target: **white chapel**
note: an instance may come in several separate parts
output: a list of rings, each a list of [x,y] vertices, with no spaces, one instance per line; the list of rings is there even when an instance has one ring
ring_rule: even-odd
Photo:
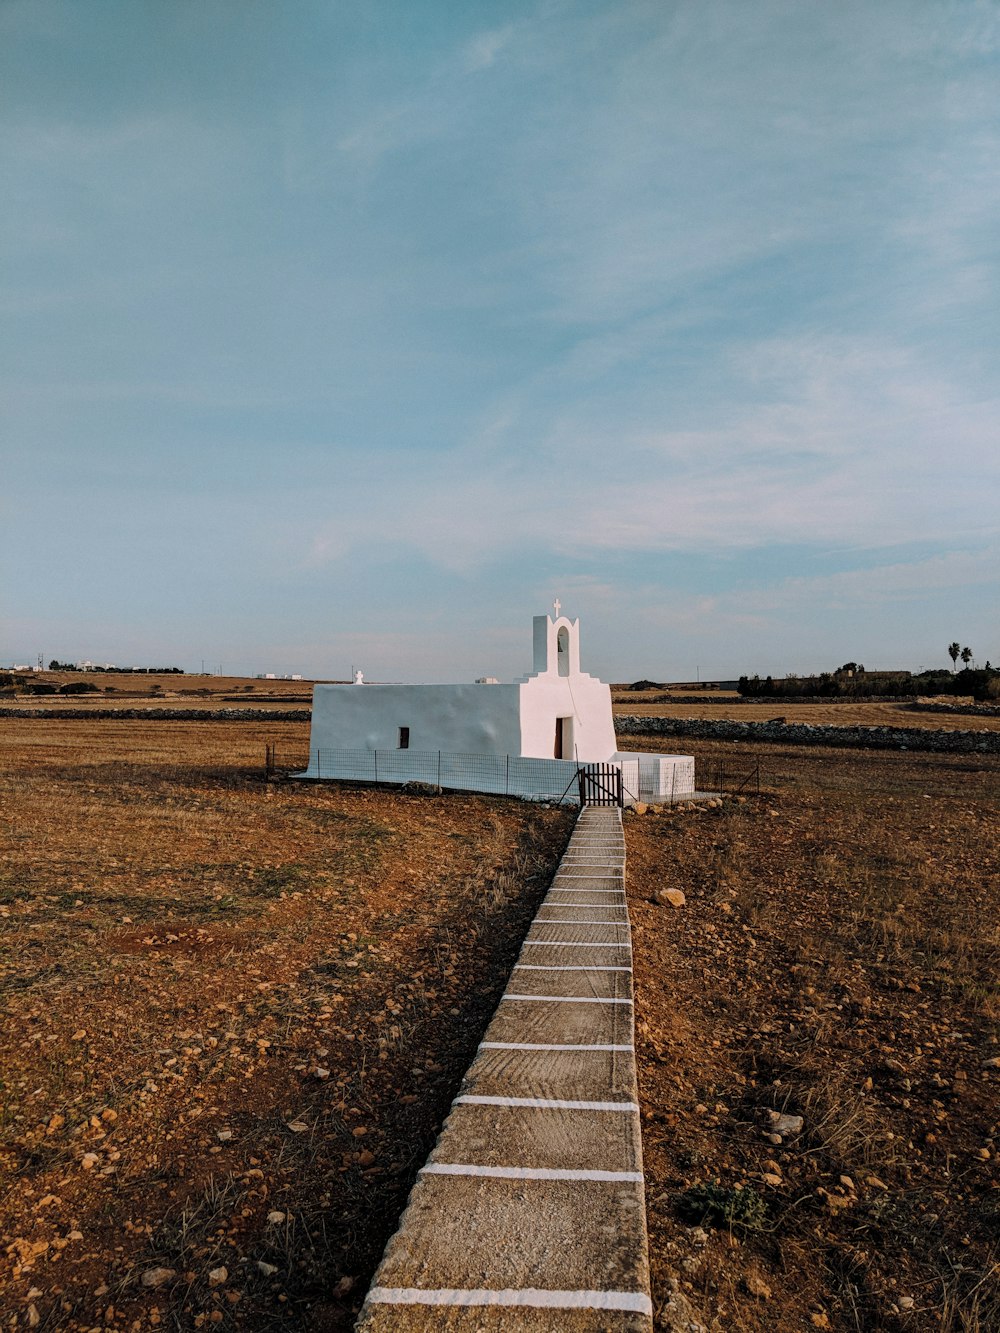
[[[610,686],[581,670],[579,621],[563,616],[557,600],[554,614],[533,617],[533,670],[513,683],[420,684],[355,684],[315,685],[313,695],[309,767],[303,778],[373,776],[372,754],[383,766],[377,781],[435,781],[441,785],[540,797],[559,795],[572,780],[578,764],[614,762],[622,767],[623,783],[633,799],[648,799],[688,795],[694,787],[693,760],[686,756],[642,755],[617,751]],[[500,765],[451,762],[476,756],[502,758],[506,785],[498,789]],[[510,779],[510,760],[517,760],[514,780]],[[451,769],[459,780],[444,781]],[[471,781],[478,771],[482,782]]]

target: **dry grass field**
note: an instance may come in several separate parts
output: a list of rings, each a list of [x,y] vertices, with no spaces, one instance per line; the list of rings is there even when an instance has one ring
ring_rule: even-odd
[[[211,709],[241,706],[268,708],[310,707],[313,681],[164,673],[47,672],[22,674],[26,682],[50,686],[57,690],[65,686],[90,685],[95,693],[73,694],[31,694],[23,687],[7,686],[0,690],[0,706],[20,708],[61,708],[157,707]]]
[[[301,724],[3,719],[0,747],[0,1328],[345,1330],[488,1018],[570,827],[566,812],[487,799],[263,782],[263,740],[305,748]],[[763,795],[712,811],[628,816],[629,886],[636,947],[637,1031],[655,1303],[660,1329],[795,1330],[979,1333],[1000,1328],[1000,1073],[989,1062],[1000,1058],[1000,764],[993,758],[762,748]],[[679,910],[650,901],[660,887],[681,887],[688,900]],[[769,1113],[803,1117],[801,1129],[777,1131]],[[707,764],[723,751],[703,742],[694,751]]]
[[[706,1326],[721,1330],[977,1331],[1000,1329],[1000,763],[996,760],[796,749],[759,751],[767,791],[759,798],[701,814],[664,813],[628,818],[629,884],[635,941],[639,1063],[655,1302],[661,1328],[682,1328],[683,1297]],[[680,887],[688,899],[679,911],[650,901],[659,887]],[[802,1118],[778,1134],[771,1112]],[[705,762],[719,752],[706,743],[695,752]]]
[[[6,720],[0,737],[0,1327],[49,1329],[348,1328],[375,1264],[484,1028],[570,829],[569,813],[504,801],[265,783],[261,776],[265,732],[252,724]],[[286,745],[306,744],[303,728],[280,723],[265,734]]]
[[[950,710],[944,703],[936,705],[932,712],[913,709],[908,704],[873,701],[851,701],[820,703],[803,703],[792,700],[771,699],[746,703],[738,702],[736,696],[717,696],[717,703],[704,698],[676,696],[666,703],[651,703],[640,693],[614,693],[614,714],[647,717],[665,717],[719,721],[761,722],[778,718],[790,724],[923,728],[942,730],[1000,730],[1000,717],[985,713],[977,715]]]

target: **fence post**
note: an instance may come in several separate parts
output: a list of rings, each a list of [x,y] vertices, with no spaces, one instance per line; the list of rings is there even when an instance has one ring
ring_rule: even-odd
[[[374,785],[378,786],[377,757],[377,748],[373,752],[374,774]]]
[[[510,757],[509,753],[505,757],[506,761],[505,770],[505,795],[509,795],[509,773]]]

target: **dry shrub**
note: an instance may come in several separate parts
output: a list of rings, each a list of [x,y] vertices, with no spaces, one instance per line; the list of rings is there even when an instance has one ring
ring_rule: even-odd
[[[891,1168],[897,1160],[894,1135],[886,1126],[873,1100],[844,1073],[834,1070],[800,1091],[796,1099],[806,1119],[806,1131],[815,1151],[823,1153],[848,1170],[865,1167],[877,1170]]]

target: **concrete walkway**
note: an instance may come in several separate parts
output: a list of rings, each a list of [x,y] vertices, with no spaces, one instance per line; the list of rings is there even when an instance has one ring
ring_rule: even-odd
[[[637,1331],[652,1329],[639,1120],[634,1059],[630,929],[624,891],[625,846],[619,810],[587,807],[582,813],[554,881],[531,927],[501,1002],[383,1259],[356,1326],[365,1333],[388,1330],[498,1330]]]

